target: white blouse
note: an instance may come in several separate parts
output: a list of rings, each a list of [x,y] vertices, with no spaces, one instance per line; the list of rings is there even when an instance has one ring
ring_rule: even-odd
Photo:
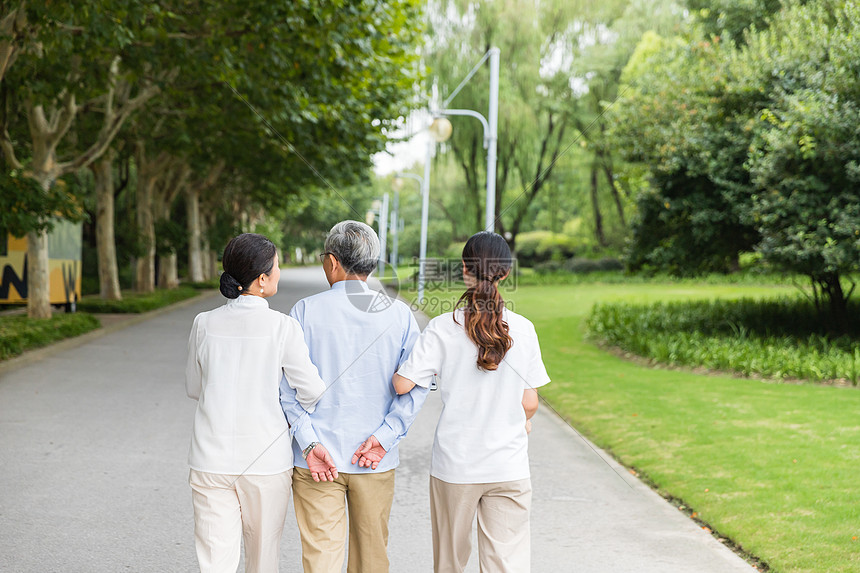
[[[455,314],[459,323],[454,322],[454,313],[446,313],[433,319],[418,339],[408,359],[399,369],[398,373],[420,386],[428,387],[435,375],[443,404],[443,409],[438,422],[432,453],[431,475],[445,482],[458,484],[491,483],[519,480],[530,477],[525,413],[522,404],[524,390],[542,386],[550,381],[543,363],[535,329],[529,320],[506,309],[503,315],[514,343],[496,371],[482,371],[477,366],[477,348],[465,332],[462,309]]]
[[[279,401],[279,386],[283,371],[303,407],[311,412],[326,388],[310,358],[301,328],[295,319],[270,309],[266,300],[258,296],[242,295],[213,310],[201,313],[195,318],[188,343],[188,358],[186,370],[186,388],[188,396],[198,400],[193,426],[189,458],[191,468],[203,472],[225,474],[273,475],[292,469],[293,461],[288,425]]]

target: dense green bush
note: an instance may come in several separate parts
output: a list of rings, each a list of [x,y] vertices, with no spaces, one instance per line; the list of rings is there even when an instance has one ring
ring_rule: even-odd
[[[465,246],[466,242],[464,241],[456,241],[451,243],[450,243],[443,256],[451,260],[461,260],[462,256],[462,252]]]
[[[574,273],[588,273],[602,271],[620,271],[624,270],[624,266],[619,260],[611,258],[603,258],[598,260],[594,260],[583,258],[577,258],[575,257],[565,261],[562,267],[566,271]]]
[[[597,305],[586,323],[591,337],[662,363],[696,366],[775,378],[797,378],[817,381],[846,380],[857,386],[860,381],[860,304],[849,305],[848,330],[839,336],[831,335],[814,305],[803,299],[753,300],[744,299],[729,301],[697,301],[677,303],[660,303],[648,306],[623,304]]]
[[[196,289],[201,290],[220,289],[220,274],[218,277],[210,279],[200,282],[183,282],[183,286],[185,286]]]
[[[31,319],[24,315],[6,316],[0,317],[0,360],[5,360],[20,354],[25,351],[43,346],[59,340],[80,335],[100,327],[99,319],[89,314],[81,313],[73,314],[57,314],[49,319]]]
[[[521,267],[531,267],[538,263],[550,261],[556,261],[560,263],[574,255],[576,251],[576,240],[568,235],[553,233],[549,231],[534,231],[518,234],[516,242],[516,256]]]
[[[123,293],[123,300],[119,301],[104,300],[96,296],[83,297],[78,303],[77,308],[82,311],[97,313],[140,313],[149,311],[175,303],[198,295],[200,290],[184,285],[175,289],[159,289],[151,293]]]

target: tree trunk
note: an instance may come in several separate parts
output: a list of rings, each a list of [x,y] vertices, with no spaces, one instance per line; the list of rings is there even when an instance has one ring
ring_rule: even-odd
[[[175,251],[160,256],[159,260],[158,285],[160,288],[173,289],[179,287],[178,266],[178,257]],[[169,220],[171,213],[172,198],[158,197],[163,202],[156,208],[160,218],[164,220]]]
[[[153,292],[155,288],[155,235],[153,211],[153,189],[156,181],[152,173],[146,173],[146,169],[138,169],[138,176],[136,202],[136,211],[138,235],[142,251],[137,259],[136,267],[135,290],[144,293]]]
[[[158,284],[160,288],[173,289],[179,287],[178,270],[178,258],[176,253],[170,253],[159,258],[159,265]]]
[[[210,275],[209,278],[215,278],[220,276],[219,269],[217,254],[214,250],[210,250],[208,254],[210,271]]]
[[[623,204],[619,193],[615,183],[614,175],[612,166],[607,157],[601,154],[601,161],[606,179],[611,191],[613,199],[614,200],[620,221],[623,227],[627,227],[624,211]]]
[[[591,170],[590,187],[591,199],[593,211],[595,227],[595,236],[600,246],[606,246],[606,241],[603,227],[602,216],[599,205],[598,194],[599,187],[598,176],[598,169],[596,164],[592,164]]]
[[[27,233],[28,247],[27,299],[28,313],[29,318],[47,319],[51,317],[48,248],[48,236],[46,230]]]
[[[186,191],[186,199],[188,226],[189,280],[192,282],[203,282],[205,279],[203,268],[201,237],[200,196],[199,190],[194,186],[189,186]]]
[[[214,268],[212,265],[211,248],[208,235],[209,223],[209,218],[205,213],[200,216],[200,233],[201,249],[202,269],[204,280],[208,280],[214,276]]]
[[[837,272],[831,272],[818,275],[812,276],[813,284],[820,290],[820,296],[827,304],[827,308],[829,312],[829,330],[836,334],[844,334],[847,330],[848,322],[847,305],[850,297],[854,290],[853,285],[846,295],[841,283],[841,275]],[[819,313],[824,311],[819,305]],[[816,296],[816,302],[818,307],[818,296]]]
[[[114,189],[112,175],[112,158],[110,153],[106,153],[103,157],[92,164],[91,168],[95,177],[96,203],[96,236],[100,293],[101,298],[107,300],[122,300],[119,282],[115,241],[115,228]]]
[[[50,293],[50,278],[48,244],[48,233],[44,231],[32,231],[27,234],[28,245],[27,300],[28,316],[32,318],[45,319],[51,317]],[[45,142],[46,138],[36,139],[42,135],[34,132],[34,140],[33,177],[46,192],[55,180],[55,159],[53,151]]]

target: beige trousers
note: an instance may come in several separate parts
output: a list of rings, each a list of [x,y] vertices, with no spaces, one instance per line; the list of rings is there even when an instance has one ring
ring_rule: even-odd
[[[244,539],[246,573],[277,573],[280,554],[280,543],[289,500],[292,470],[274,475],[227,475],[201,472],[191,469],[189,479],[192,490],[195,524],[195,543],[200,570],[204,573],[236,573],[240,558],[240,541]]]
[[[433,540],[434,568],[435,573],[463,572],[470,557],[472,524],[476,513],[478,526],[478,552],[481,573],[528,573],[530,569],[530,531],[529,518],[532,494],[530,479],[496,483],[474,484],[451,484],[430,476],[430,497]]]
[[[389,563],[387,554],[388,524],[394,493],[394,469],[381,473],[354,474],[340,473],[335,482],[314,482],[308,469],[296,467],[293,482],[293,492],[297,523],[301,535],[303,568],[305,573],[340,573],[343,565],[347,532],[347,511],[349,522],[349,547],[347,573],[388,573]]]

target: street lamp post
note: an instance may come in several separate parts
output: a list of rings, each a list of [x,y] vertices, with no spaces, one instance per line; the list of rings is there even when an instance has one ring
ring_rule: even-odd
[[[487,150],[487,171],[486,194],[485,230],[491,232],[495,230],[495,215],[497,146],[498,140],[498,102],[500,50],[493,46],[443,104],[443,108],[432,112],[439,122],[438,127],[438,141],[446,141],[450,136],[452,129],[450,123],[444,116],[464,115],[474,117],[480,121],[484,128],[484,146]],[[480,65],[489,58],[490,72],[488,119],[476,111],[465,109],[444,109],[447,105],[472,76]]]
[[[399,216],[399,190],[395,189],[391,219],[392,244],[391,261],[392,267],[396,270],[399,264],[399,252],[398,248],[399,234],[399,227],[400,223]]]
[[[435,119],[428,128],[429,136],[427,140],[423,177],[409,173],[396,173],[395,178],[410,178],[419,182],[421,188],[422,202],[419,256],[418,299],[419,304],[424,302],[424,289],[426,278],[426,260],[429,208],[429,192],[430,170],[433,148],[436,142],[440,142],[446,139],[439,131],[445,127],[439,125],[440,119]]]
[[[379,234],[380,248],[379,259],[380,277],[385,277],[385,267],[387,247],[387,231],[389,223],[389,193],[385,192],[383,196],[381,207],[379,225]]]

